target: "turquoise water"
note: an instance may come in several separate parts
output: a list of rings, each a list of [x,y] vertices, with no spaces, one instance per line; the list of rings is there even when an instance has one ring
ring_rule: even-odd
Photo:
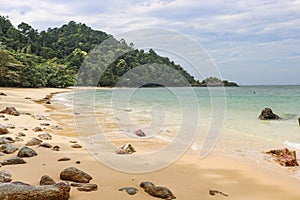
[[[193,149],[197,151],[214,147],[215,154],[227,154],[237,158],[264,162],[265,158],[261,152],[274,148],[290,147],[300,153],[300,127],[297,122],[300,115],[300,86],[242,86],[240,87],[225,88],[225,91],[220,88],[149,88],[127,89],[121,88],[117,89],[93,90],[76,90],[72,93],[61,94],[54,96],[54,101],[64,104],[72,108],[73,112],[80,113],[74,120],[84,124],[83,135],[92,135],[103,134],[110,140],[130,140],[131,137],[135,139],[134,133],[138,128],[146,132],[148,137],[157,141],[169,143],[174,142],[185,142]],[[264,107],[269,107],[283,119],[272,121],[262,121],[257,118]],[[181,140],[175,140],[179,134]],[[95,125],[101,128],[94,129]]]

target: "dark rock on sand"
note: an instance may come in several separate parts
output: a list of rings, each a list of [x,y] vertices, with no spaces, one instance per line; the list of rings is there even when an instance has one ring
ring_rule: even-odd
[[[125,188],[120,188],[119,191],[126,191],[129,195],[133,195],[137,193],[138,191],[139,190],[133,187],[123,187]]]
[[[0,144],[14,143],[13,142],[15,141],[10,137],[0,137]]]
[[[25,145],[27,146],[31,146],[40,145],[43,141],[39,139],[35,138],[33,138],[28,141],[27,142]]]
[[[51,149],[54,151],[60,151],[60,147],[59,146],[55,146]]]
[[[35,150],[34,150],[30,148],[25,146],[26,147],[22,147],[18,153],[17,156],[21,158],[24,157],[31,157],[36,156],[38,155]]]
[[[60,173],[60,178],[63,180],[71,181],[81,183],[89,183],[89,182],[92,178],[91,176],[83,171],[78,169],[74,167],[70,167],[65,169]]]
[[[40,123],[40,126],[50,126],[50,124],[48,123]]]
[[[4,165],[11,165],[24,164],[27,162],[21,158],[17,157],[11,157],[13,158],[8,158],[4,160],[3,160],[1,164]]]
[[[78,192],[79,191],[83,191],[87,192],[96,191],[98,188],[97,184],[85,183],[71,183],[71,186],[76,187],[77,187]]]
[[[25,97],[26,100],[30,100],[32,98],[30,97]]]
[[[6,107],[6,109],[2,110],[0,113],[3,113],[11,115],[18,116],[20,115],[20,111],[19,113],[15,108],[16,107]]]
[[[60,161],[70,161],[72,159],[68,157],[64,157],[57,160]]]
[[[68,183],[67,182],[63,182],[52,185],[34,186],[20,182],[13,182],[9,183],[4,183],[0,184],[0,199],[5,200],[68,200],[70,195],[69,193],[70,191],[70,187]]]
[[[176,199],[176,198],[172,192],[167,188],[162,186],[156,186],[151,182],[142,182],[140,185],[144,190],[146,192],[152,196],[157,197],[164,199],[173,200],[171,199]]]
[[[281,150],[271,150],[265,153],[270,154],[275,157],[276,157],[276,161],[281,165],[287,167],[299,166],[298,162],[297,161],[296,152],[294,151],[290,151],[289,149],[285,148]]]
[[[5,118],[5,115],[0,115],[0,118]]]
[[[116,153],[119,154],[131,154],[137,151],[135,149],[130,143],[127,143],[120,148],[116,150]]]
[[[44,130],[40,127],[36,127],[32,130],[35,132],[40,132]]]
[[[209,194],[212,196],[215,196],[216,194],[220,194],[224,196],[228,197],[228,195],[222,192],[215,190],[209,190]]]
[[[45,104],[51,104],[51,102],[50,101],[46,101]]]
[[[79,161],[74,162],[77,164],[81,164],[81,162]]]
[[[47,175],[43,175],[40,180],[39,184],[42,185],[52,185],[57,183],[51,178],[51,177]]]
[[[44,134],[39,134],[38,137],[43,140],[52,140],[52,136],[48,133],[42,133]]]
[[[77,141],[68,141],[71,143],[77,143]]]
[[[0,183],[11,182],[12,178],[12,177],[11,173],[5,170],[1,170],[3,171],[0,171]]]
[[[11,154],[18,150],[18,149],[20,149],[11,143],[6,143],[8,144],[3,144],[0,148],[1,152],[8,154]]]
[[[8,95],[2,92],[0,92],[0,96],[6,96]]]
[[[70,146],[73,148],[81,148],[83,147],[79,144],[74,144]]]
[[[48,148],[52,148],[52,145],[48,143],[44,142],[45,143],[42,143],[38,146]]]
[[[27,135],[25,133],[21,132],[20,132],[16,135],[19,137],[25,137]]]
[[[142,130],[138,130],[134,133],[138,136],[141,137],[145,137],[146,135]]]
[[[63,128],[57,125],[50,127],[55,130],[63,130]]]
[[[275,114],[273,112],[270,108],[265,108],[265,110],[264,108],[259,116],[259,119],[264,120],[271,120],[280,119],[279,116],[278,116]]]
[[[7,134],[9,133],[8,129],[5,127],[1,125],[0,126],[0,135]]]

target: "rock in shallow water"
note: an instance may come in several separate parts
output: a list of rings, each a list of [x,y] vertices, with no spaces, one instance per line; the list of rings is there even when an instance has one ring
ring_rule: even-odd
[[[264,120],[273,120],[280,119],[280,117],[273,113],[272,109],[268,108],[265,108],[265,110],[264,108],[259,116],[259,119]]]
[[[71,181],[79,183],[89,183],[89,181],[93,178],[90,175],[74,167],[70,167],[65,169],[60,173],[60,178],[63,180]]]
[[[14,182],[10,183],[4,183],[0,184],[0,199],[3,200],[68,200],[70,195],[69,193],[70,191],[70,187],[68,183],[64,182],[59,183],[52,185],[38,186],[34,186],[27,184],[19,182]]]
[[[296,152],[294,151],[290,151],[289,149],[285,148],[281,150],[271,150],[265,153],[270,154],[275,157],[276,157],[276,161],[281,165],[287,167],[299,166],[298,162],[297,161]]]

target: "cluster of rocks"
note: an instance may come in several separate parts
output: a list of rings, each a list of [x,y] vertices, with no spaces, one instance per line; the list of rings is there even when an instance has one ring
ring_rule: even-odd
[[[271,150],[265,153],[270,154],[276,158],[276,162],[278,162],[281,166],[290,167],[299,166],[298,162],[297,161],[296,152],[294,151],[292,151],[286,148],[282,148],[284,149],[275,150]]]

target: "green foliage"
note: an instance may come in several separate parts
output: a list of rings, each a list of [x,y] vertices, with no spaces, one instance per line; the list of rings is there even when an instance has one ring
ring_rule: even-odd
[[[147,82],[149,86],[155,86],[160,84],[151,83],[153,76],[150,75],[157,74],[157,79],[164,83],[169,83],[173,86],[182,86],[182,78],[192,85],[197,85],[200,83],[180,66],[169,60],[169,58],[159,56],[155,51],[151,49],[147,52],[140,50],[134,49],[134,44],[130,43],[128,46],[124,39],[118,41],[110,35],[104,32],[94,30],[84,24],[72,21],[59,28],[50,28],[46,31],[39,32],[28,24],[23,22],[15,28],[10,22],[8,18],[0,16],[0,86],[29,87],[66,87],[74,85],[78,74],[77,84],[82,85],[115,86],[128,71],[147,65],[147,70],[142,71],[138,71],[126,82],[125,86],[133,86],[138,82],[142,81]],[[165,73],[166,68],[171,68],[177,71],[176,73]]]

